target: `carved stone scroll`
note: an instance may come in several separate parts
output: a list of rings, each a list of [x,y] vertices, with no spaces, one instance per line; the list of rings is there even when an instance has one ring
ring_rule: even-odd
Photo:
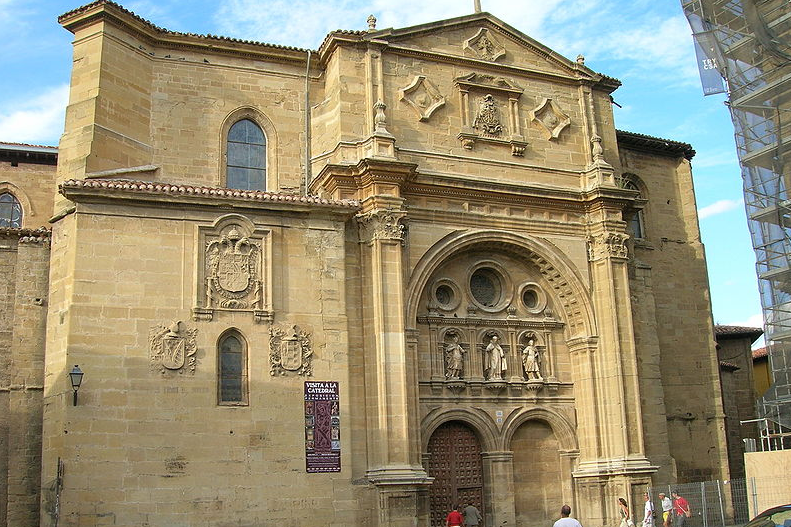
[[[180,321],[175,321],[168,326],[154,326],[149,329],[149,349],[150,363],[152,370],[159,371],[163,374],[170,372],[182,374],[186,372],[194,374],[197,363],[196,355],[197,349],[196,343],[197,329],[189,329]]]
[[[312,359],[313,351],[311,346],[310,333],[301,329],[296,324],[288,327],[274,326],[270,327],[270,376],[285,375],[289,372],[299,375],[306,376],[312,376]]]

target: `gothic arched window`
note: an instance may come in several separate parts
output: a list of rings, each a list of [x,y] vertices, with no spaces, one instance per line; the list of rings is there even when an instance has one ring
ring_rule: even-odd
[[[247,368],[247,347],[244,338],[236,331],[229,331],[220,338],[218,344],[218,402],[222,405],[248,405]]]
[[[21,228],[23,215],[20,203],[12,193],[5,192],[5,193],[0,194],[0,227],[4,227]]]
[[[266,138],[261,128],[253,121],[249,119],[242,119],[233,124],[229,130],[227,138],[227,158],[226,187],[245,190],[266,190]]]

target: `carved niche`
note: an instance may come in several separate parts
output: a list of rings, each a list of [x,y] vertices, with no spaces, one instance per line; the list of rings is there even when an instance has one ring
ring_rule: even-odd
[[[311,346],[310,333],[301,329],[296,325],[285,327],[273,325],[270,329],[270,376],[283,375],[289,372],[307,377],[312,375],[312,359],[313,351]]]
[[[197,349],[196,341],[197,329],[187,329],[182,321],[175,321],[168,326],[157,325],[150,328],[149,335],[150,364],[152,370],[159,371],[163,374],[170,372],[182,374],[186,371],[194,375],[197,363],[196,355]]]
[[[513,156],[523,156],[527,143],[523,134],[519,114],[519,101],[524,89],[503,78],[484,74],[472,73],[455,79],[455,83],[459,90],[462,130],[457,136],[464,148],[472,150],[477,142],[481,141],[499,144],[511,145]]]
[[[505,56],[506,52],[504,48],[489,29],[481,28],[474,36],[464,42],[463,48],[468,55],[484,60],[494,62]]]
[[[216,312],[229,311],[251,312],[257,322],[271,320],[273,316],[271,302],[271,231],[263,229],[256,229],[251,222],[242,216],[232,215],[219,220],[212,226],[199,227],[199,252],[197,306],[193,310],[193,320],[211,320]]]
[[[428,121],[432,114],[441,107],[445,105],[446,99],[439,91],[436,86],[432,83],[423,75],[417,75],[410,84],[398,91],[400,100],[409,104],[417,113],[420,121]]]

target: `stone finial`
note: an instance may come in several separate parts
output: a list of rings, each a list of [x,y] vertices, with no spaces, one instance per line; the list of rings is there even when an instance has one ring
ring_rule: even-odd
[[[380,99],[374,105],[375,114],[374,121],[375,127],[375,131],[380,132],[386,132],[386,118],[385,111],[387,107],[385,103]]]
[[[377,20],[375,16],[372,13],[367,19],[368,27],[368,31],[371,32],[376,31],[376,24]]]
[[[481,8],[481,4],[480,0],[474,0],[474,13],[481,13],[482,9]]]
[[[585,63],[585,59],[584,55],[580,54],[579,54],[576,59],[577,64],[582,65],[586,64]]]

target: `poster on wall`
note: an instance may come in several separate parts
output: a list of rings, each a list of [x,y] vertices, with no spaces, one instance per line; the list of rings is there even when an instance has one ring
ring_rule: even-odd
[[[310,473],[340,472],[341,468],[340,451],[340,427],[339,394],[338,382],[305,381],[304,403],[305,433],[306,471]]]

